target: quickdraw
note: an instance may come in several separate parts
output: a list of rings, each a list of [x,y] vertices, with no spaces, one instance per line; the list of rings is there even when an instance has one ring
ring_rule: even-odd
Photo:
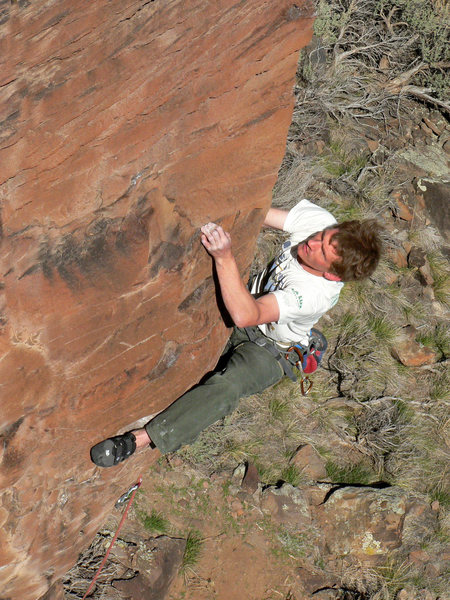
[[[141,480],[129,488],[127,492],[126,492],[116,501],[115,506],[116,509],[120,508],[120,506],[128,500],[132,493],[136,491],[140,487],[141,483]]]
[[[303,369],[304,352],[302,352],[299,346],[291,346],[287,351],[285,356],[288,361],[300,372],[300,388],[302,396],[307,396],[311,389],[313,385],[313,383],[308,376],[304,374]],[[297,354],[297,360],[293,361],[292,355]]]

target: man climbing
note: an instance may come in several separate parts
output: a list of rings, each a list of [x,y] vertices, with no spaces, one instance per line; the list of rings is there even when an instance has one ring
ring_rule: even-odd
[[[249,290],[242,281],[232,251],[230,234],[212,222],[202,227],[202,243],[214,261],[223,301],[235,325],[222,357],[220,369],[209,375],[204,381],[187,392],[154,418],[143,428],[104,440],[91,448],[92,462],[103,467],[113,466],[126,459],[138,449],[149,446],[156,447],[163,453],[175,451],[183,445],[193,442],[201,431],[236,408],[240,398],[260,392],[280,380],[289,370],[285,356],[286,349],[296,344],[309,347],[312,325],[337,302],[344,281],[360,280],[372,274],[376,267],[380,256],[381,244],[376,221],[347,221],[339,225],[329,212],[303,199],[289,211],[273,208],[268,211],[263,225],[285,231],[290,234],[289,240],[283,244],[281,252],[264,271],[255,277]]]

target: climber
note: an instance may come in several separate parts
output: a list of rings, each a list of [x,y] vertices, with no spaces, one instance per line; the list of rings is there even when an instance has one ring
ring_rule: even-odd
[[[135,450],[150,446],[164,453],[175,451],[183,445],[193,442],[201,431],[235,409],[240,398],[260,392],[280,380],[287,372],[280,357],[286,349],[296,343],[308,347],[312,327],[337,301],[344,282],[366,278],[374,271],[379,259],[381,247],[378,224],[374,221],[347,221],[339,225],[329,212],[305,199],[289,211],[276,208],[269,209],[263,225],[288,232],[290,239],[283,244],[280,254],[250,283],[250,291],[241,279],[232,250],[230,234],[214,223],[209,223],[201,228],[201,242],[213,259],[224,304],[235,325],[217,370],[208,375],[204,381],[187,392],[146,424],[144,428],[106,439],[91,448],[91,459],[98,466],[107,467],[115,465],[129,457]]]

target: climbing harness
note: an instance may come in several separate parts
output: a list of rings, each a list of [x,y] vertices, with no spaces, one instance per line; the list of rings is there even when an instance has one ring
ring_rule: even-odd
[[[297,382],[300,378],[300,387],[302,395],[306,396],[312,388],[313,383],[309,377],[318,367],[327,348],[327,342],[325,336],[319,331],[313,328],[310,333],[308,346],[306,347],[299,343],[290,346],[284,353],[276,346],[275,342],[266,337],[259,331],[257,327],[247,327],[245,330],[250,340],[259,346],[267,349],[281,365],[286,376],[288,376],[292,381]],[[294,372],[294,368],[298,371],[299,375]]]
[[[136,484],[135,484],[124,494],[117,501],[115,506],[116,508],[122,504],[129,498],[129,500],[113,538],[99,567],[92,580],[88,589],[82,599],[85,600],[88,595],[91,591],[107,560],[110,552],[117,538],[133,501],[135,495],[142,483],[142,476],[140,476]]]
[[[261,347],[263,347],[271,353],[280,364],[285,375],[289,377],[292,381],[296,382],[297,378],[292,368],[292,363],[288,362],[287,356],[283,355],[273,341],[268,338],[258,331],[257,327],[247,327],[245,330],[250,341]]]

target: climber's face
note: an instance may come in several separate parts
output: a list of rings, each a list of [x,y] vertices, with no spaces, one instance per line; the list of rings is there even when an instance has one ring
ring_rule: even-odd
[[[339,261],[341,258],[337,252],[336,243],[332,238],[338,231],[338,227],[325,229],[310,236],[304,241],[298,245],[297,254],[298,261],[306,271],[316,275],[323,276],[332,272],[332,264]]]

